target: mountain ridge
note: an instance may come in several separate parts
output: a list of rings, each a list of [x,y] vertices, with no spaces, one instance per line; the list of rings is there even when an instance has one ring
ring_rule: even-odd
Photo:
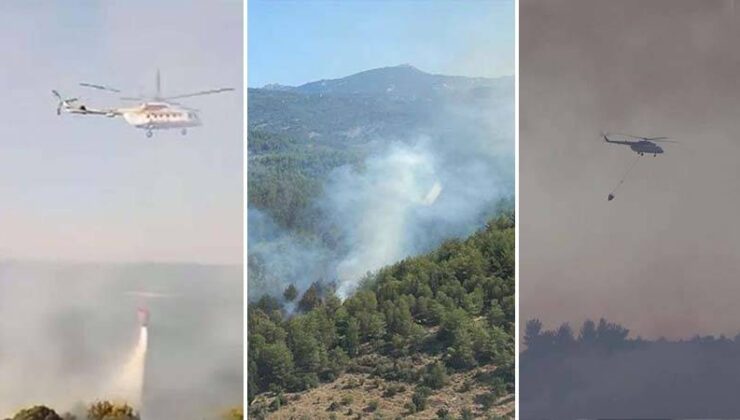
[[[248,88],[248,128],[287,137],[303,143],[327,145],[342,148],[358,146],[363,147],[373,140],[409,138],[420,132],[432,132],[441,120],[467,127],[480,122],[472,121],[470,116],[482,109],[490,110],[487,114],[494,115],[500,110],[507,112],[514,100],[513,75],[494,78],[434,75],[422,71],[412,66],[405,65],[367,70],[341,78],[315,81],[292,87],[274,84],[261,88]]]
[[[493,85],[513,79],[513,75],[494,77],[448,75],[425,72],[410,64],[401,64],[401,65],[381,67],[365,70],[342,77],[316,80],[294,86],[277,83],[266,84],[260,88],[249,88],[274,91],[294,92],[312,94],[340,93],[344,94],[373,93],[385,93],[392,94],[399,89],[420,88],[445,89],[464,88],[466,84],[489,84]]]

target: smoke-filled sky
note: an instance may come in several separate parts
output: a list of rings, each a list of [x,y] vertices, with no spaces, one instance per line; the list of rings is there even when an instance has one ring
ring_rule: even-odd
[[[623,1],[561,0],[549,1],[523,0],[520,9],[520,124],[520,299],[523,320],[539,317],[549,326],[565,321],[580,325],[584,318],[606,317],[631,329],[634,335],[675,337],[724,333],[733,336],[740,331],[740,310],[735,302],[740,294],[740,229],[737,218],[740,213],[738,111],[740,107],[740,49],[736,48],[740,26],[731,1]],[[681,144],[665,144],[665,155],[642,157],[610,203],[606,198],[637,155],[624,146],[604,144],[600,139],[601,130],[649,136],[670,136]]]
[[[298,1],[251,0],[249,4],[249,87],[260,87],[269,83],[296,85],[316,80],[338,78],[369,69],[408,63],[412,64],[427,72],[451,75],[499,77],[514,74],[514,2],[510,0],[491,0],[460,2],[437,0],[419,2],[411,0],[338,2],[328,0]]]
[[[185,2],[171,0],[151,2],[137,0],[124,2],[1,2],[0,7],[0,52],[4,63],[0,68],[0,198],[0,258],[113,261],[183,261],[207,263],[240,263],[242,258],[242,2],[236,0]],[[165,95],[226,86],[235,88],[236,92],[183,100],[183,104],[200,109],[204,126],[192,129],[185,138],[176,130],[156,132],[152,140],[120,119],[63,115],[55,116],[56,102],[49,90],[56,89],[68,97],[75,96],[94,106],[117,106],[117,98],[79,87],[78,82],[105,83],[136,94],[153,94],[156,68],[160,68]]]

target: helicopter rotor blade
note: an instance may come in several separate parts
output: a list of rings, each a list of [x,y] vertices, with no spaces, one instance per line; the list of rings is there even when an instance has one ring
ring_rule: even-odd
[[[662,136],[660,137],[647,137],[637,136],[629,134],[623,133],[618,134],[619,135],[634,138],[632,139],[654,142],[676,143],[680,143],[680,142],[673,140],[668,140],[671,138]]]
[[[186,98],[206,95],[219,93],[231,91],[234,91],[234,88],[221,88],[185,94],[172,96],[160,98],[162,100],[166,100]]]
[[[647,138],[630,134],[624,133],[614,133],[617,135],[628,137],[638,140],[647,140]]]
[[[653,142],[676,143],[680,143],[679,141],[671,140],[670,141],[669,137],[654,137],[650,138],[644,138],[644,140]]]
[[[78,84],[81,86],[94,89],[111,92],[116,93],[120,93],[122,92],[118,89],[112,87],[101,85],[89,83],[83,83],[85,82]]]

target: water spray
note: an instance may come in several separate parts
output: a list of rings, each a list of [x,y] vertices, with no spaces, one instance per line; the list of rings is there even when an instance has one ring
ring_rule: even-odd
[[[148,347],[148,330],[149,314],[147,309],[143,308],[139,308],[138,312],[139,322],[139,337],[136,345],[133,349],[122,368],[119,375],[115,380],[111,395],[116,399],[127,403],[136,409],[140,410],[142,405],[146,362],[146,358]]]

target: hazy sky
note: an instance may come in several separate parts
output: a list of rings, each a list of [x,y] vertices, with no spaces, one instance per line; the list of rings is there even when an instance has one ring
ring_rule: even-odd
[[[583,319],[604,316],[631,329],[635,335],[677,337],[723,333],[733,336],[740,331],[740,308],[736,303],[740,292],[740,189],[740,139],[736,122],[740,105],[740,50],[737,45],[740,26],[730,1],[624,1],[560,0],[546,1],[526,0],[521,3],[520,74],[520,294],[522,320],[540,316],[549,327],[568,320],[578,328]],[[670,136],[681,144],[665,144],[665,156],[642,158],[610,203],[606,197],[636,157],[628,148],[602,143],[599,135],[602,130],[650,136]]]
[[[0,258],[124,261],[184,261],[210,263],[240,263],[242,256],[242,5],[240,1],[138,1],[119,2],[0,2],[0,50],[4,63],[0,68],[0,236]],[[63,115],[57,118],[51,89],[58,89],[63,95],[80,97],[94,106],[117,106],[116,98],[77,86],[82,81],[107,84],[138,93],[152,93],[156,68],[161,68],[165,94],[225,86],[237,88],[236,92],[182,101],[187,105],[200,109],[204,127],[192,129],[185,138],[176,131],[156,132],[152,140],[120,119]]]
[[[373,68],[409,63],[427,72],[454,75],[495,77],[514,74],[514,4],[513,0],[447,1],[432,0],[428,1],[333,1],[251,0],[249,4],[248,52],[249,56],[249,87],[260,87],[269,83],[297,85],[316,80],[337,78]]]

